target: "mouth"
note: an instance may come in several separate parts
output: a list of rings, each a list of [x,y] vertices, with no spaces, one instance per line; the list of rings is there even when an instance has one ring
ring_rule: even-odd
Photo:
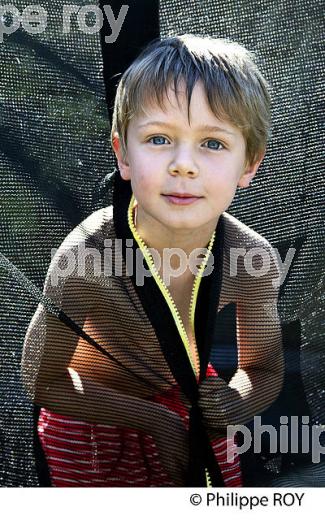
[[[193,203],[197,201],[203,197],[195,195],[188,193],[169,193],[167,194],[162,194],[170,203],[178,205],[188,205]]]
[[[171,193],[164,194],[162,195],[169,196],[177,197],[182,198],[201,198],[200,196],[189,193],[173,192]]]

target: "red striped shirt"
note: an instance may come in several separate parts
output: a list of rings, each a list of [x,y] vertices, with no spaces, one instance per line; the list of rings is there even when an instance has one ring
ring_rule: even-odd
[[[56,487],[74,487],[78,486],[95,487],[167,487],[174,486],[161,464],[157,447],[152,436],[134,429],[94,424],[66,416],[61,415],[42,408],[38,423],[38,432],[48,463],[52,485]],[[236,452],[232,462],[227,461],[227,453],[235,444],[230,445],[229,440],[226,437],[212,441],[212,447],[219,465],[226,487],[242,487],[242,482],[239,458]],[[188,429],[189,419],[187,410],[180,400],[180,386],[175,386],[163,394],[155,396],[152,400],[163,404],[180,415]],[[218,376],[210,363],[207,370],[207,376]]]

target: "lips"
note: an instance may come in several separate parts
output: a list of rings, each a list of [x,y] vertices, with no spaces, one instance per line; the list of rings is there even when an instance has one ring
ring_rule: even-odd
[[[193,194],[187,193],[180,193],[174,192],[172,193],[164,194],[165,196],[169,196],[181,198],[201,198],[198,196]]]
[[[167,200],[170,204],[174,205],[183,206],[192,204],[196,202],[202,198],[202,197],[187,193],[172,193],[168,194],[163,195]]]

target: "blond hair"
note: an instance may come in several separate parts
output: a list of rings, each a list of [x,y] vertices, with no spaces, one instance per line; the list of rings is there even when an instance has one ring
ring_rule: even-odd
[[[192,92],[197,80],[202,81],[210,108],[216,117],[226,120],[241,130],[246,142],[246,159],[249,164],[260,158],[265,150],[270,130],[270,98],[268,84],[255,63],[253,53],[237,43],[224,39],[186,34],[152,41],[122,75],[117,90],[114,106],[111,137],[117,132],[120,138],[123,157],[126,153],[128,124],[133,117],[143,111],[148,104],[156,104],[163,108],[169,87],[174,84],[175,94],[178,99],[178,88],[181,81],[185,82],[189,119],[189,109]]]

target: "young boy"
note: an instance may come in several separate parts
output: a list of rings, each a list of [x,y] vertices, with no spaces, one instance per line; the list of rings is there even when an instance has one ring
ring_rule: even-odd
[[[95,212],[68,235],[52,261],[43,292],[62,311],[58,318],[39,306],[28,329],[24,347],[22,366],[25,385],[34,402],[42,406],[38,431],[48,462],[53,486],[126,486],[243,485],[238,454],[230,461],[227,450],[236,447],[226,439],[226,426],[245,423],[270,406],[280,392],[283,375],[281,333],[276,308],[278,270],[270,244],[261,236],[226,212],[238,188],[248,188],[264,156],[269,126],[269,96],[266,83],[247,50],[235,43],[206,37],[185,35],[152,42],[122,76],[116,94],[112,130],[112,143],[120,168],[115,172],[113,206]],[[215,319],[218,312],[230,302],[236,303],[238,358],[237,371],[228,384],[220,377],[210,361]]]

